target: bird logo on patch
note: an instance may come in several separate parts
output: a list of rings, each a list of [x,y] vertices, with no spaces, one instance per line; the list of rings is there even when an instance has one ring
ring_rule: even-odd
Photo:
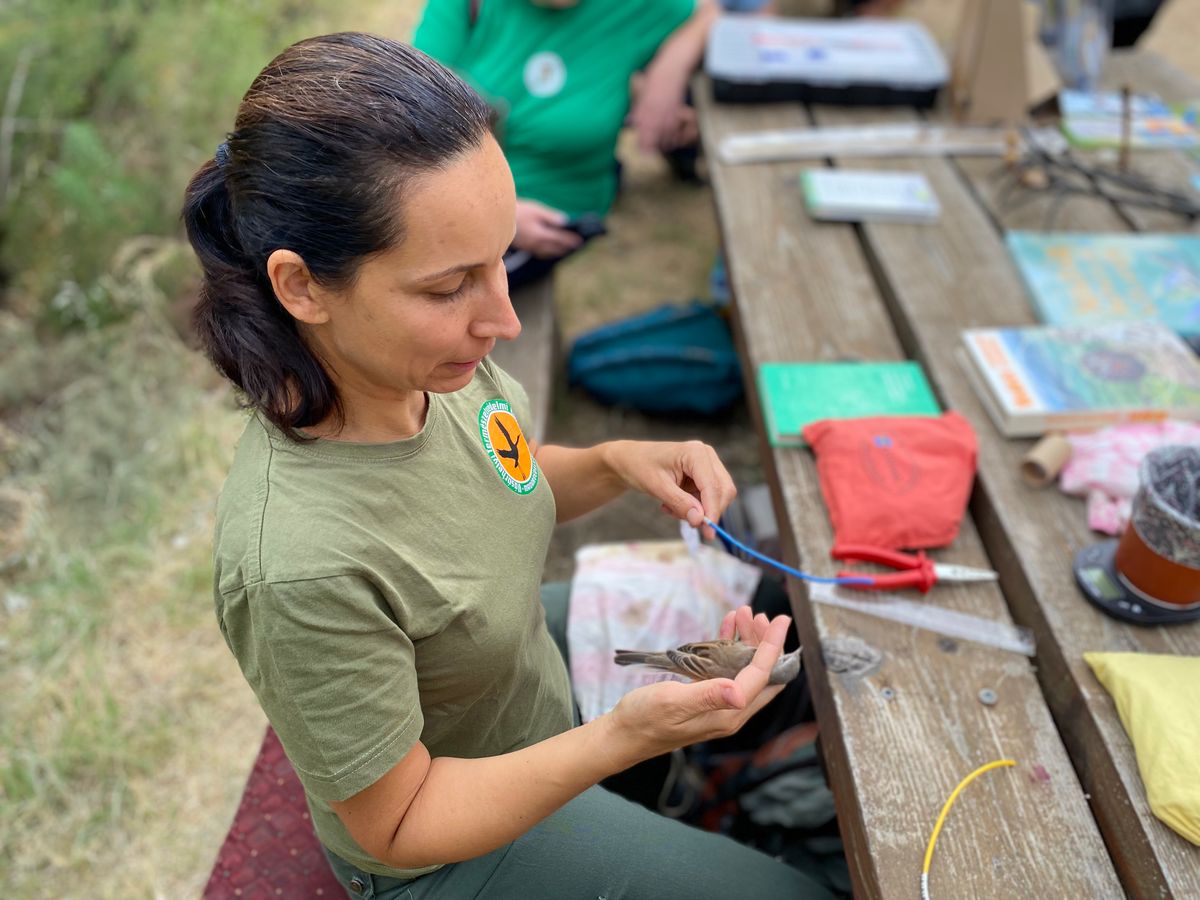
[[[501,479],[513,492],[520,494],[529,494],[537,486],[540,470],[522,430],[507,401],[493,398],[482,405],[479,415],[480,435],[484,448]]]
[[[545,98],[554,96],[562,90],[567,78],[566,66],[561,56],[551,51],[541,51],[530,56],[523,67],[523,78],[526,89],[532,97]]]

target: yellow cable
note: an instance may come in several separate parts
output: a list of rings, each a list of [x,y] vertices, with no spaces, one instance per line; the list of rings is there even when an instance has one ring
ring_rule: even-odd
[[[979,776],[995,768],[1016,766],[1016,761],[1009,759],[996,760],[979,767],[960,781],[945,803],[937,819],[925,852],[921,881],[921,895],[924,900],[929,900],[928,885],[928,878],[935,846],[939,835],[949,811],[954,802],[967,785]]]

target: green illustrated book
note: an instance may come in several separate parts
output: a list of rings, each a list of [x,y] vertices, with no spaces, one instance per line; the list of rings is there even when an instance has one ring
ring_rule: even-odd
[[[1148,321],[1067,327],[1036,326],[967,330],[963,332],[963,362],[966,374],[1001,432],[1009,437],[1036,436],[1052,430],[1091,429],[1124,422],[1154,422],[1167,418],[1200,419],[1200,362],[1179,336],[1161,323]]]
[[[802,431],[806,424],[824,419],[844,419],[886,415],[938,415],[941,411],[920,365],[914,361],[899,362],[811,362],[765,363],[758,367],[757,382],[770,442],[773,447],[805,447]]]
[[[1047,324],[1065,326],[1117,321],[1157,319],[1186,338],[1200,337],[1200,235],[1164,234],[1099,235],[1062,233],[1046,234],[1012,231],[1006,237],[1010,251],[1023,276],[1038,317]]]

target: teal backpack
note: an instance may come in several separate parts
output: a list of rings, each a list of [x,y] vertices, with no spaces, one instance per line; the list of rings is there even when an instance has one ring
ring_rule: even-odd
[[[714,415],[727,409],[744,396],[740,365],[723,308],[696,300],[685,304],[669,304],[627,319],[603,325],[579,337],[570,349],[567,364],[569,383],[582,388],[602,403],[658,414]]]

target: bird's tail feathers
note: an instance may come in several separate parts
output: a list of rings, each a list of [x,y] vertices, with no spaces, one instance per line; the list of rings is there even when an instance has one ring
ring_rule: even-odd
[[[669,667],[669,662],[664,654],[656,652],[625,650],[614,650],[614,662],[619,665],[635,665],[640,664],[661,667]]]

